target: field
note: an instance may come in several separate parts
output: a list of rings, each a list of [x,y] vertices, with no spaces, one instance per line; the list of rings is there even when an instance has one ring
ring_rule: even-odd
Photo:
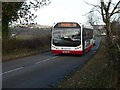
[[[51,29],[49,28],[43,28],[45,29],[41,28],[43,29],[35,28],[29,28],[25,27],[23,28],[17,27],[15,28],[10,28],[10,36],[12,39],[12,34],[15,34],[15,37],[18,39],[29,39],[38,38],[45,37],[46,35],[46,37],[50,35],[51,33]]]
[[[11,60],[12,59],[21,57],[30,55],[42,52],[42,51],[49,50],[50,48],[51,34],[51,30],[49,29],[38,29],[32,28],[34,29],[26,28],[20,28],[16,27],[18,28],[10,28],[10,39],[4,40],[2,42],[2,52],[3,58],[2,56],[3,60],[2,58],[3,61],[7,60]]]

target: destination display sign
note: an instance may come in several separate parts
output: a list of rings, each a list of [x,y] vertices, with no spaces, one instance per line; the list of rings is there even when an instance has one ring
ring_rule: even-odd
[[[63,27],[67,27],[65,28],[72,27],[70,28],[75,27],[80,27],[77,23],[65,22],[60,22],[62,23],[58,23],[54,26],[58,28]]]

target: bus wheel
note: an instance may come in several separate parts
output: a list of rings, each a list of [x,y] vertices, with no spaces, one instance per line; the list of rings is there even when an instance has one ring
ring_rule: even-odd
[[[81,55],[85,55],[85,53],[86,53],[84,49],[83,50],[83,54]]]

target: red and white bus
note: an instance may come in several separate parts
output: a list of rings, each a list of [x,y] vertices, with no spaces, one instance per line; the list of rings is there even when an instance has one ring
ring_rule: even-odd
[[[52,32],[51,47],[51,52],[54,54],[84,54],[86,52],[90,51],[93,46],[94,43],[93,38],[93,29],[89,27],[89,28],[86,27],[81,24],[74,22],[59,22],[52,27]]]

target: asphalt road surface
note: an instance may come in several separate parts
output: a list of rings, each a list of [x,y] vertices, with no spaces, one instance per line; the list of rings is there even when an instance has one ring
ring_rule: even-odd
[[[41,53],[36,55],[22,58],[15,60],[4,62],[2,64],[2,73],[0,73],[1,76],[2,74],[2,88],[46,88],[53,87],[62,80],[63,80],[65,76],[66,76],[72,71],[79,66],[79,67],[81,66],[88,61],[91,56],[95,54],[96,50],[99,48],[100,42],[102,38],[103,37],[99,37],[97,38],[96,39],[96,46],[93,47],[91,51],[82,56],[70,55],[52,55],[50,51],[48,52]]]

